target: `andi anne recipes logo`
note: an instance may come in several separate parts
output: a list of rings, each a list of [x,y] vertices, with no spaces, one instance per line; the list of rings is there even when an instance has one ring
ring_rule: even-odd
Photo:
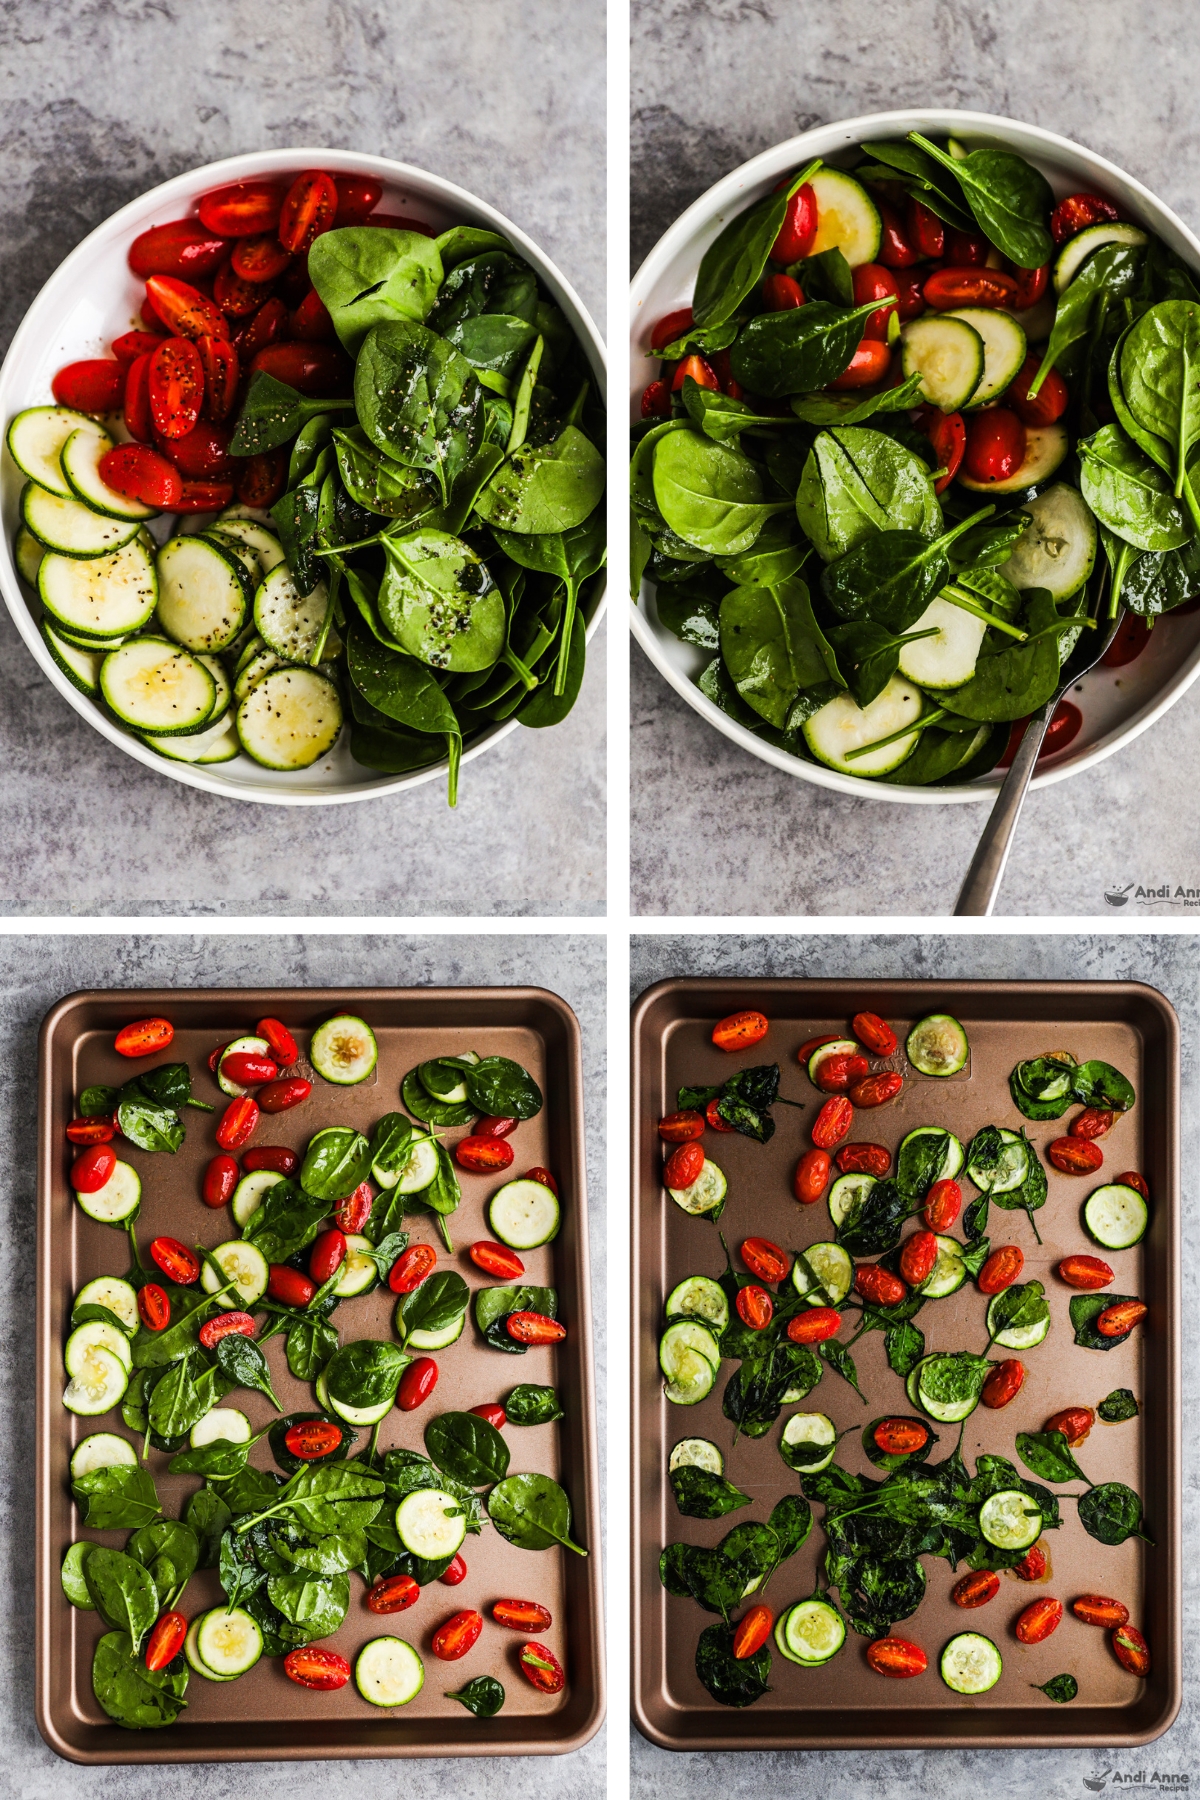
[[[1165,882],[1157,886],[1132,883],[1113,884],[1106,888],[1104,895],[1106,904],[1113,908],[1122,908],[1131,903],[1137,906],[1169,906],[1200,910],[1200,888]]]
[[[1083,1787],[1090,1792],[1097,1794],[1136,1785],[1145,1788],[1152,1788],[1157,1792],[1184,1793],[1190,1791],[1190,1777],[1188,1773],[1170,1773],[1144,1769],[1127,1772],[1105,1769],[1083,1779]]]

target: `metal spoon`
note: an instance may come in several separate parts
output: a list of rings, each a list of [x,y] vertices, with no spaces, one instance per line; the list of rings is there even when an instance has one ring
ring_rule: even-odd
[[[1113,641],[1124,616],[1124,608],[1119,608],[1114,619],[1099,621],[1096,631],[1082,630],[1080,639],[1061,671],[1059,685],[1040,711],[1030,719],[1007,775],[999,791],[962,886],[953,916],[991,916],[1025,797],[1048,726],[1059,703],[1069,688],[1099,663]]]

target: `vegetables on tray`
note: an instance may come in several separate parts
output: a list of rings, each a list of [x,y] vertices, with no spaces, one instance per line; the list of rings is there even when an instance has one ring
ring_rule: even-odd
[[[701,257],[692,302],[653,327],[650,347],[662,370],[643,392],[630,469],[634,594],[648,580],[661,626],[711,656],[696,683],[709,702],[778,749],[849,775],[910,785],[962,785],[989,771],[1006,755],[1008,731],[1048,700],[1078,636],[1126,607],[1150,624],[1200,590],[1200,511],[1187,463],[1200,429],[1188,412],[1185,371],[1200,329],[1200,290],[1177,255],[1095,195],[1074,194],[1059,202],[1034,166],[1009,150],[945,145],[915,133],[850,149],[844,169],[815,161],[729,221]]]
[[[1052,1330],[1052,1305],[1041,1280],[1025,1279],[1025,1251],[988,1236],[989,1209],[1025,1212],[1037,1238],[1036,1215],[1052,1198],[1046,1168],[1059,1141],[1091,1149],[1135,1102],[1134,1090],[1116,1068],[1057,1051],[1018,1065],[1009,1085],[1017,1110],[1045,1127],[1075,1101],[1085,1128],[1045,1147],[1004,1124],[981,1125],[966,1145],[941,1125],[911,1125],[896,1151],[844,1142],[857,1118],[854,1087],[883,1073],[871,1059],[896,1057],[901,1036],[875,1014],[858,1014],[849,1037],[830,1031],[801,1045],[798,1056],[817,1095],[807,1130],[820,1147],[804,1152],[796,1176],[795,1197],[809,1206],[826,1194],[835,1238],[796,1250],[757,1233],[740,1239],[738,1268],[718,1228],[725,1269],[678,1279],[666,1297],[658,1354],[668,1403],[696,1407],[718,1391],[734,1449],[774,1431],[780,1459],[799,1476],[801,1493],[781,1499],[765,1525],[751,1517],[761,1490],[742,1451],[731,1474],[726,1449],[700,1433],[679,1439],[670,1452],[667,1479],[678,1514],[701,1520],[740,1517],[714,1548],[668,1543],[658,1565],[664,1587],[722,1617],[701,1635],[695,1664],[700,1681],[720,1704],[750,1705],[768,1689],[772,1645],[786,1660],[814,1667],[840,1653],[848,1626],[868,1640],[867,1665],[887,1677],[919,1677],[928,1667],[928,1651],[893,1631],[919,1611],[936,1557],[959,1569],[950,1597],[965,1610],[989,1605],[1003,1593],[1002,1573],[1037,1581],[1048,1569],[1041,1535],[1063,1525],[1063,1502],[1072,1499],[1080,1527],[1102,1545],[1144,1535],[1141,1498],[1122,1482],[1092,1483],[1074,1456],[1095,1424],[1135,1417],[1139,1403],[1122,1389],[1095,1406],[1065,1406],[1036,1431],[1015,1431],[1015,1457],[979,1450],[973,1474],[962,1454],[961,1427],[981,1403],[992,1414],[1010,1405],[1027,1383],[1026,1361]],[[778,1103],[779,1065],[735,1071],[720,1087],[683,1087],[656,1132],[666,1149],[663,1182],[684,1211],[717,1220],[731,1188],[704,1153],[703,1132],[730,1129],[741,1073]],[[831,1369],[867,1405],[852,1347],[870,1331],[882,1332],[888,1366],[904,1381],[912,1415],[888,1414],[850,1428],[876,1475],[857,1473],[837,1458],[844,1437],[833,1410],[798,1410]],[[1139,1297],[1111,1292],[1115,1272],[1099,1258],[1074,1251],[1057,1264],[1076,1346],[1109,1350],[1149,1319]],[[1132,1171],[1088,1196],[1081,1221],[1092,1236],[1117,1251],[1140,1241],[1148,1205]],[[971,1048],[959,1021],[936,1013],[912,1025],[905,1038],[908,1068],[935,1081],[965,1069]],[[762,1600],[767,1580],[811,1530],[813,1502],[822,1504],[826,1547],[816,1593],[775,1610]],[[916,1315],[972,1281],[984,1304],[976,1347],[930,1351]],[[1001,1654],[990,1638],[968,1631],[943,1646],[938,1667],[945,1685],[964,1696],[985,1692],[1001,1678]],[[1010,1621],[1019,1642],[1034,1646],[1049,1637],[1063,1618],[1064,1599],[1048,1594],[1029,1603]],[[1115,1632],[1128,1626],[1125,1602],[1098,1599],[1094,1621]],[[1062,1674],[1038,1686],[1056,1704],[1076,1697],[1076,1677]],[[1141,1673],[1137,1645],[1113,1641],[1118,1660]],[[934,1452],[944,1426],[960,1427],[949,1454]],[[974,1192],[964,1211],[959,1177]],[[948,1235],[962,1215],[963,1239]]]
[[[46,647],[72,684],[163,757],[205,765],[247,755],[266,769],[301,771],[334,751],[348,725],[348,756],[361,767],[396,774],[446,761],[452,806],[463,748],[510,717],[539,730],[562,722],[584,677],[586,614],[604,562],[604,418],[586,356],[564,315],[503,236],[456,226],[434,237],[418,222],[373,213],[383,190],[370,181],[369,205],[348,212],[338,196],[354,179],[312,170],[287,187],[281,212],[263,205],[251,236],[220,193],[201,198],[198,219],[154,225],[129,246],[130,267],[147,283],[143,325],[113,341],[113,357],[71,364],[53,379],[54,404],[26,408],[8,423],[7,446],[26,479],[16,553],[19,570],[40,597]],[[274,194],[280,183],[236,184]]]
[[[388,1635],[370,1640],[351,1663],[322,1644],[346,1619],[357,1573],[369,1613],[406,1612],[432,1581],[457,1586],[469,1573],[460,1546],[488,1525],[520,1549],[588,1551],[573,1538],[569,1494],[546,1474],[511,1472],[504,1424],[545,1425],[565,1416],[554,1387],[521,1384],[500,1404],[425,1415],[424,1451],[379,1442],[384,1419],[427,1405],[438,1381],[440,1355],[462,1336],[472,1291],[428,1244],[410,1244],[405,1215],[431,1211],[441,1225],[461,1196],[436,1124],[392,1111],[367,1135],[340,1123],[311,1129],[304,1155],[274,1149],[210,1162],[198,1200],[214,1210],[228,1204],[241,1235],[209,1249],[163,1232],[141,1250],[136,1234],[141,1182],[108,1141],[85,1143],[66,1170],[82,1209],[129,1234],[129,1272],[92,1278],[74,1298],[64,1356],[67,1411],[98,1418],[119,1408],[127,1436],[104,1427],[87,1433],[71,1453],[71,1485],[84,1530],[130,1533],[122,1550],[80,1538],[62,1561],[62,1592],[73,1605],[97,1612],[107,1630],[96,1648],[92,1687],[103,1711],[129,1729],[166,1727],[186,1705],[189,1678],[234,1681],[271,1656],[299,1686],[335,1692],[353,1679],[362,1698],[385,1708],[410,1703],[422,1689],[425,1667],[415,1645]],[[80,1121],[103,1120],[145,1152],[179,1147],[182,1107],[214,1108],[194,1096],[186,1062],[144,1066],[124,1088],[87,1087],[77,1101]],[[542,1095],[526,1070],[508,1058],[467,1053],[413,1071],[428,1101],[513,1130],[542,1107]],[[255,1037],[234,1038],[213,1050],[208,1068],[235,1108],[247,1108],[302,1056],[288,1027],[265,1019]],[[564,1337],[553,1289],[476,1289],[476,1317],[485,1340],[517,1354]],[[327,1092],[362,1082],[376,1067],[376,1038],[366,1022],[340,1014],[312,1031],[307,1054]],[[434,1656],[464,1657],[485,1630],[549,1631],[552,1615],[535,1600],[497,1600],[490,1621],[468,1606],[434,1631]],[[331,1316],[342,1303],[375,1289],[385,1277],[395,1300],[395,1341],[351,1336]],[[318,1410],[285,1414],[263,1346],[282,1334],[289,1374],[314,1384]],[[550,1649],[527,1643],[517,1662],[539,1692],[560,1693],[567,1677]],[[165,1515],[150,1453],[165,1454],[169,1473],[201,1478],[176,1520]],[[144,1021],[120,1033],[116,1047],[128,1056],[166,1049],[174,1033],[168,1021]],[[483,1719],[498,1713],[505,1694],[493,1677],[475,1677],[451,1695]],[[189,1579],[200,1568],[216,1570],[225,1602],[196,1612],[186,1603]],[[258,1431],[231,1398],[240,1389],[260,1393],[279,1417]],[[521,1261],[499,1245],[476,1245],[476,1266],[525,1273]],[[534,1189],[560,1213],[552,1174],[540,1168],[507,1189]]]

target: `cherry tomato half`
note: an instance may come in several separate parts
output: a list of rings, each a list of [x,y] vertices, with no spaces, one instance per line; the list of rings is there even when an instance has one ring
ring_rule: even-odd
[[[565,1684],[565,1673],[551,1650],[543,1644],[525,1643],[518,1653],[518,1662],[522,1672],[538,1690],[544,1693],[553,1694],[560,1692]]]
[[[557,1198],[559,1193],[557,1182],[553,1174],[543,1166],[535,1166],[526,1170],[522,1179],[536,1182],[548,1188]]]
[[[83,1146],[109,1143],[116,1134],[116,1127],[110,1119],[100,1116],[72,1119],[64,1129],[68,1141]]]
[[[132,1023],[121,1028],[114,1041],[114,1047],[118,1053],[128,1057],[139,1057],[165,1050],[173,1040],[174,1028],[168,1020],[161,1018],[149,1018]]]
[[[468,1172],[487,1174],[499,1172],[511,1166],[515,1156],[513,1146],[502,1138],[470,1136],[459,1141],[454,1150],[454,1157],[459,1166]]]
[[[226,186],[202,197],[198,206],[200,221],[210,231],[224,238],[250,236],[274,229],[277,225],[286,188],[282,183],[263,181],[249,181]]]
[[[335,1221],[341,1230],[348,1235],[361,1233],[369,1218],[373,1205],[373,1195],[369,1182],[363,1182],[350,1196],[339,1204],[334,1214]]]
[[[453,1587],[460,1584],[467,1577],[468,1567],[460,1552],[451,1561],[438,1579],[441,1584]]]
[[[406,1412],[417,1409],[429,1398],[437,1384],[439,1371],[436,1361],[429,1357],[419,1357],[404,1370],[398,1390],[396,1403],[399,1409]]]
[[[289,1651],[283,1661],[284,1672],[293,1682],[311,1689],[327,1691],[343,1688],[350,1679],[351,1671],[349,1662],[338,1653],[311,1645]]]
[[[790,264],[808,256],[818,231],[818,213],[815,190],[806,182],[788,200],[783,223],[770,251],[771,260],[783,264]],[[790,178],[777,185],[777,189],[790,185]]]
[[[658,1134],[664,1141],[675,1144],[691,1141],[701,1137],[705,1126],[704,1115],[698,1111],[686,1110],[664,1116],[658,1123]]]
[[[226,329],[222,313],[207,296],[190,284],[168,276],[151,276],[146,283],[148,300],[171,335],[191,340],[206,335],[221,337]]]
[[[128,261],[131,272],[143,279],[155,275],[205,279],[215,274],[228,254],[228,245],[224,238],[212,232],[193,219],[183,219],[150,228],[139,235],[129,247]]]
[[[105,413],[114,411],[120,406],[126,379],[124,363],[113,359],[90,359],[68,365],[58,371],[51,384],[54,398],[59,405],[87,413]]]
[[[213,1349],[225,1336],[236,1335],[253,1338],[256,1328],[254,1318],[244,1311],[235,1310],[220,1314],[210,1319],[200,1328],[199,1341],[205,1349]]]
[[[544,1345],[562,1341],[566,1335],[566,1327],[557,1320],[530,1310],[509,1313],[504,1320],[507,1334],[513,1341],[529,1345]]]
[[[859,306],[870,300],[879,300],[884,303],[866,318],[862,328],[864,338],[883,341],[886,345],[890,317],[896,310],[898,286],[890,270],[881,263],[863,263],[855,267],[852,273],[854,305]]]
[[[147,1330],[154,1332],[162,1331],[170,1322],[170,1302],[165,1290],[156,1283],[146,1283],[137,1292],[137,1308],[140,1321]]]
[[[412,1606],[420,1598],[420,1587],[411,1575],[401,1574],[378,1581],[369,1591],[366,1597],[366,1605],[373,1614],[383,1615],[400,1612]]]
[[[711,1036],[713,1044],[719,1049],[727,1053],[733,1053],[755,1047],[766,1037],[769,1027],[768,1019],[761,1012],[749,1010],[728,1015],[714,1025]]]
[[[763,1280],[775,1282],[782,1281],[790,1269],[790,1262],[785,1252],[771,1241],[760,1237],[752,1237],[743,1241],[740,1248],[741,1257],[747,1268]]]
[[[300,1161],[298,1154],[289,1148],[281,1146],[259,1146],[246,1151],[242,1159],[242,1166],[248,1172],[263,1170],[271,1170],[283,1176],[290,1176]],[[344,1230],[357,1229],[343,1225],[339,1217],[339,1225]]]
[[[150,1634],[144,1654],[145,1665],[148,1670],[157,1671],[164,1669],[179,1654],[187,1634],[189,1622],[185,1616],[175,1611],[168,1611],[159,1617]]]
[[[154,1238],[149,1245],[149,1254],[155,1263],[170,1280],[181,1286],[189,1285],[198,1279],[200,1271],[200,1261],[188,1247],[173,1237],[162,1236]]]
[[[311,171],[297,177],[288,190],[281,208],[278,225],[279,243],[290,253],[306,251],[317,237],[332,227],[338,207],[338,192],[332,177],[322,171]]]
[[[109,487],[126,498],[163,510],[173,510],[181,495],[182,485],[178,469],[165,457],[142,443],[126,443],[112,447],[99,459],[98,470],[101,480]]]
[[[497,1430],[503,1429],[508,1420],[505,1409],[500,1403],[482,1403],[469,1409],[472,1414],[483,1419]]]
[[[400,1294],[411,1293],[427,1279],[436,1265],[436,1252],[427,1244],[415,1244],[404,1250],[391,1268],[388,1278],[388,1286],[393,1293]]]
[[[839,392],[873,386],[882,381],[887,373],[891,358],[890,349],[885,342],[864,336],[861,340],[845,369],[833,380],[826,384],[829,390]]]
[[[492,1617],[496,1623],[508,1629],[529,1632],[540,1632],[550,1629],[553,1622],[551,1613],[544,1607],[532,1601],[504,1598],[493,1602]]]
[[[345,1430],[331,1420],[313,1418],[298,1421],[289,1427],[284,1440],[288,1453],[305,1462],[317,1461],[332,1455],[340,1449],[345,1439]]]
[[[155,433],[162,439],[179,439],[193,430],[198,422],[204,394],[203,368],[195,344],[184,337],[166,338],[150,359],[148,374],[148,390],[151,416]],[[178,510],[179,495],[175,503]]]
[[[299,1049],[293,1034],[277,1019],[269,1017],[258,1020],[255,1030],[257,1035],[266,1041],[277,1062],[284,1068],[289,1067],[299,1059]]]
[[[303,1078],[293,1076],[272,1081],[260,1089],[257,1098],[257,1104],[262,1111],[272,1114],[287,1110],[305,1101],[312,1092],[312,1084]]]
[[[468,1253],[473,1263],[486,1272],[506,1281],[517,1281],[525,1272],[525,1266],[520,1257],[508,1247],[486,1240],[470,1245]]]
[[[216,1140],[223,1149],[230,1151],[238,1149],[248,1142],[257,1125],[259,1117],[259,1105],[247,1096],[231,1100],[216,1129]]]
[[[347,1253],[347,1243],[344,1233],[335,1227],[319,1234],[312,1246],[309,1259],[309,1274],[319,1287],[323,1285],[344,1263]]]
[[[73,1162],[68,1172],[68,1180],[77,1193],[96,1193],[105,1186],[112,1174],[117,1162],[116,1154],[108,1143],[101,1143],[84,1150]]]

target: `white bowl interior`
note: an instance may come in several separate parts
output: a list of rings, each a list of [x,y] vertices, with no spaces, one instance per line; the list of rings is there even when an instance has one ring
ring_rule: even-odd
[[[470,224],[502,232],[528,261],[565,314],[586,352],[602,396],[605,389],[605,349],[595,326],[573,289],[531,240],[500,213],[453,184],[431,174],[385,159],[322,148],[245,154],[186,173],[142,195],[105,221],[73,250],[35,298],[15,336],[0,373],[0,419],[4,431],[13,415],[27,406],[50,403],[52,376],[68,361],[107,354],[112,338],[139,323],[145,285],[127,268],[128,245],[148,226],[193,214],[202,194],[227,183],[264,176],[281,177],[319,166],[335,174],[374,174],[385,187],[378,211],[415,217],[440,232],[454,224]],[[346,731],[330,754],[309,769],[291,772],[266,771],[244,754],[227,763],[202,768],[161,758],[120,727],[68,681],[51,658],[36,624],[41,609],[33,590],[19,578],[12,556],[23,477],[5,448],[0,453],[0,511],[4,527],[0,558],[0,590],[25,644],[62,696],[111,742],[155,772],[197,788],[240,799],[283,805],[328,804],[372,798],[445,777],[445,759],[419,771],[394,776],[368,771],[352,760]],[[463,754],[466,764],[516,728],[516,720],[493,726]],[[587,636],[591,640],[605,608],[602,584],[590,604]]]
[[[911,130],[962,137],[972,147],[983,144],[1014,149],[1043,171],[1058,197],[1082,189],[1104,192],[1200,273],[1200,243],[1176,216],[1138,182],[1106,160],[1053,133],[991,115],[951,110],[910,111],[871,115],[813,129],[768,150],[732,172],[702,196],[666,231],[635,277],[631,298],[631,416],[636,417],[647,375],[651,331],[660,316],[690,303],[699,262],[708,246],[729,220],[772,189],[781,176],[816,155],[838,162],[851,147],[874,140],[902,137]],[[1073,695],[1083,714],[1082,730],[1068,748],[1041,763],[1032,786],[1043,787],[1089,768],[1149,727],[1200,676],[1200,615],[1166,616],[1152,632],[1149,645],[1134,664],[1091,672]],[[714,727],[750,753],[787,772],[834,791],[885,802],[940,804],[991,799],[1003,778],[1001,771],[959,788],[908,787],[847,776],[779,750],[725,714],[699,691],[694,682],[712,653],[680,641],[659,622],[651,586],[644,584],[639,606],[632,609],[632,628],[640,645],[673,688]]]

